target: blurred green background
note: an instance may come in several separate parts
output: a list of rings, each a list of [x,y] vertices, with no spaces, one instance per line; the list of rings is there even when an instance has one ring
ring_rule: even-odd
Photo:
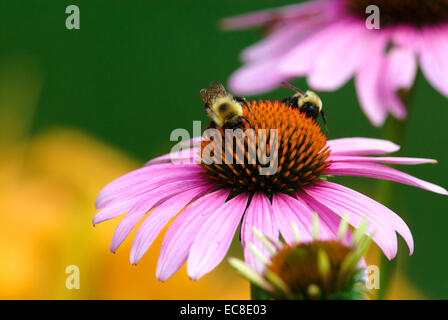
[[[40,75],[41,86],[35,109],[24,115],[28,119],[24,138],[31,138],[53,128],[70,127],[90,135],[140,162],[169,151],[173,144],[168,137],[174,128],[186,128],[191,132],[193,119],[206,121],[198,91],[214,80],[226,83],[229,75],[240,66],[239,53],[243,48],[259,40],[261,36],[261,30],[228,32],[220,31],[217,22],[223,17],[295,2],[282,0],[224,0],[104,1],[95,0],[77,1],[5,1],[0,1],[0,68],[9,70],[12,76],[20,69],[26,76],[28,68]],[[407,257],[407,249],[400,238],[399,269],[425,298],[448,298],[448,280],[445,275],[448,265],[446,230],[448,224],[447,201],[445,197],[404,185],[397,185],[396,200],[391,208],[404,217],[414,235],[416,253],[411,257]],[[448,158],[446,124],[448,117],[448,102],[419,74],[412,102],[404,152],[408,156],[435,158],[439,160],[439,165],[425,165],[403,168],[406,172],[448,188]],[[384,137],[382,129],[373,128],[359,108],[352,81],[338,92],[320,93],[325,105],[329,127],[328,139],[353,136]],[[377,184],[375,180],[364,178],[337,178],[336,180],[375,198],[377,193]],[[66,30],[65,25],[65,7],[74,3],[80,7],[80,30]],[[276,100],[290,94],[288,90],[281,88],[264,95],[251,98]],[[302,79],[293,83],[306,89],[306,81]],[[127,257],[128,252],[121,252],[122,256]]]

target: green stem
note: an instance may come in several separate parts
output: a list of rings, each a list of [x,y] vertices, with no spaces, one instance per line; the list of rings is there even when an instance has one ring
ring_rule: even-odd
[[[383,137],[401,146],[400,151],[395,156],[402,155],[405,144],[406,146],[407,121],[401,121],[394,118],[390,117],[385,125]],[[391,261],[388,260],[385,255],[381,253],[380,260],[380,288],[378,292],[377,299],[382,300],[385,298],[392,277],[397,267],[397,257]],[[392,209],[392,211],[397,204],[396,193],[397,184],[393,182],[384,180],[380,180],[378,183],[377,198],[378,202]],[[399,93],[402,100],[407,107],[408,114],[409,112],[410,114],[409,101],[411,91]]]
[[[270,297],[268,293],[261,289],[257,286],[252,283],[250,283],[250,290],[251,300],[266,300],[270,299]]]

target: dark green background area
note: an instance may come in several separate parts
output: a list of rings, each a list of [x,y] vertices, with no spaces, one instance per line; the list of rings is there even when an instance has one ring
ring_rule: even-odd
[[[224,32],[219,30],[217,23],[220,18],[232,15],[295,2],[281,0],[209,0],[147,1],[7,1],[0,1],[0,62],[15,56],[26,56],[38,61],[43,71],[44,84],[30,134],[35,134],[52,127],[68,126],[78,128],[118,148],[142,161],[169,151],[173,143],[169,141],[170,132],[177,127],[192,130],[192,120],[206,120],[198,91],[214,79],[225,83],[232,72],[241,65],[238,56],[242,49],[260,39],[260,30]],[[448,225],[447,198],[409,186],[397,185],[397,200],[390,206],[405,219],[414,235],[415,255],[407,258],[407,249],[400,238],[400,270],[429,298],[448,298],[448,281],[445,276],[448,265],[446,229]],[[448,102],[427,83],[423,76],[419,73],[411,107],[405,152],[409,156],[436,158],[441,164],[402,168],[407,172],[447,187],[448,167],[447,134]],[[329,125],[328,139],[352,136],[384,137],[383,130],[372,127],[360,109],[352,81],[336,92],[321,93]],[[335,178],[337,182],[343,183],[375,198],[378,186],[374,179],[363,178]],[[80,7],[81,30],[66,30],[65,25],[65,7],[70,4],[76,4]],[[276,100],[291,93],[282,88],[253,98]],[[293,82],[306,89],[304,79]]]

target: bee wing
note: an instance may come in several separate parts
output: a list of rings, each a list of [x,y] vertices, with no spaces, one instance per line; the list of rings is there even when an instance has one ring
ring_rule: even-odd
[[[211,82],[208,91],[207,89],[203,89],[200,91],[200,95],[203,102],[209,104],[213,104],[213,102],[217,97],[221,97],[229,95],[228,94],[222,84],[217,82]]]
[[[200,96],[202,100],[204,103],[208,103],[209,101],[209,95],[207,89],[201,89],[200,92]]]
[[[226,96],[227,94],[226,90],[222,84],[218,82],[211,82],[210,85],[210,87],[208,91],[215,96]]]
[[[210,86],[210,91],[213,91],[221,93],[226,94],[226,90],[224,86],[221,83],[214,81],[212,83],[211,81],[209,88]]]

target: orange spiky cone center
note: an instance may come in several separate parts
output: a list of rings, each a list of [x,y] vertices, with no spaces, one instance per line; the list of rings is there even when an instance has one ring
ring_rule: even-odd
[[[251,113],[247,107],[243,108],[244,115],[250,120],[250,124],[245,120],[240,130],[245,134],[238,136],[235,130],[226,130],[220,127],[215,128],[220,135],[216,137],[205,131],[201,149],[202,161],[201,166],[206,169],[206,175],[220,186],[230,188],[236,193],[262,191],[269,195],[275,192],[289,193],[309,185],[318,180],[330,163],[327,161],[330,151],[326,144],[326,138],[313,118],[308,118],[298,110],[279,102],[261,101],[251,103]],[[262,173],[262,168],[270,168],[268,173]]]
[[[375,5],[379,8],[381,25],[385,25],[397,23],[410,23],[418,26],[443,22],[448,22],[448,0],[346,0],[348,8],[350,11],[358,15],[364,19],[366,18],[366,8],[371,5]]]

